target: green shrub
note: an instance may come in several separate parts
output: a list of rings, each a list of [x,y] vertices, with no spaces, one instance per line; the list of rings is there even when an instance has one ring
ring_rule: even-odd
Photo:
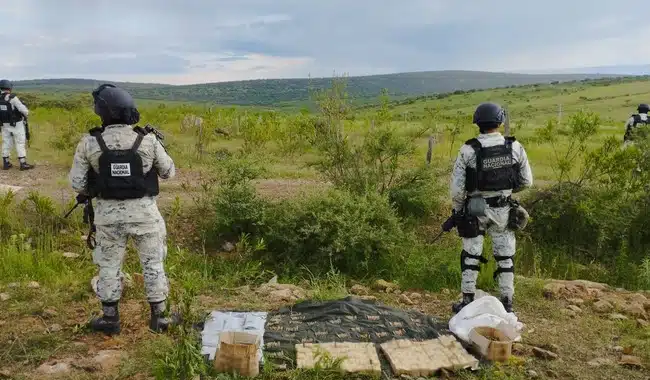
[[[264,258],[280,270],[305,266],[314,274],[322,274],[334,269],[344,274],[358,277],[392,272],[397,263],[395,259],[401,253],[400,249],[404,244],[406,236],[394,211],[389,205],[386,198],[376,195],[357,195],[339,190],[333,190],[324,194],[314,195],[308,198],[280,202],[269,208],[264,221],[263,236],[268,248]]]

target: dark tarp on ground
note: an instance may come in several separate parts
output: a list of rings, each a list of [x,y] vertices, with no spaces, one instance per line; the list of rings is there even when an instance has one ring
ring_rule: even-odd
[[[348,297],[341,300],[324,302],[306,301],[268,314],[264,337],[264,353],[267,359],[276,364],[284,364],[289,368],[295,368],[295,344],[302,343],[352,342],[373,342],[378,344],[395,339],[429,340],[449,333],[447,323],[442,323],[420,312],[402,310],[353,297]]]

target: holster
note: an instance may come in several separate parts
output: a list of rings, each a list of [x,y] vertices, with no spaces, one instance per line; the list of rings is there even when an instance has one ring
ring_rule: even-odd
[[[457,217],[456,224],[458,236],[462,238],[473,238],[482,234],[479,227],[479,221],[477,216],[470,216],[467,212],[466,206],[461,212],[456,214]]]
[[[510,230],[517,231],[523,230],[526,226],[528,222],[529,216],[528,212],[515,200],[513,198],[510,202],[510,207],[507,226]]]

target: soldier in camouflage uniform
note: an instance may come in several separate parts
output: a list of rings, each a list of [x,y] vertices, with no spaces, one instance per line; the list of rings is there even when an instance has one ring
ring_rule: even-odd
[[[515,238],[514,231],[509,228],[509,218],[512,205],[511,194],[531,186],[533,181],[532,172],[523,146],[513,137],[505,137],[497,130],[505,120],[505,112],[499,105],[492,103],[483,103],[476,108],[473,121],[478,125],[480,132],[479,137],[467,141],[461,148],[454,166],[450,186],[454,212],[458,214],[465,213],[465,222],[460,222],[461,226],[456,226],[462,239],[463,249],[461,256],[462,286],[463,300],[452,307],[453,311],[458,312],[466,305],[473,301],[480,264],[487,261],[482,255],[485,232],[492,238],[493,252],[498,265],[495,277],[498,281],[502,303],[508,312],[512,312],[512,302],[514,294],[514,270]],[[471,204],[479,207],[467,207]]]
[[[99,280],[97,286],[97,294],[102,304],[103,316],[92,320],[91,327],[95,330],[111,334],[120,332],[118,305],[122,291],[121,280],[122,274],[121,269],[128,238],[132,237],[138,251],[143,271],[145,289],[151,308],[150,328],[156,332],[166,330],[170,324],[177,323],[176,316],[170,317],[166,311],[166,300],[168,296],[168,282],[163,265],[167,252],[165,223],[157,207],[156,198],[158,191],[158,176],[165,179],[175,176],[174,163],[154,134],[131,127],[139,121],[139,114],[132,98],[125,90],[109,85],[103,85],[93,92],[96,113],[101,117],[102,127],[91,130],[78,144],[69,176],[73,189],[83,196],[97,197],[95,222],[97,244],[92,258],[99,269]]]

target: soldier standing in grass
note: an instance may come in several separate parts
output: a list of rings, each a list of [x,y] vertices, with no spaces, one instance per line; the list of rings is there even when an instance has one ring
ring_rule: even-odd
[[[27,137],[25,124],[25,120],[29,113],[27,108],[12,91],[14,85],[8,80],[4,79],[0,81],[0,126],[2,129],[2,138],[3,142],[2,147],[3,164],[2,169],[7,171],[13,167],[10,161],[12,147],[15,146],[20,165],[20,170],[29,170],[35,167],[27,163],[26,158],[26,141]]]
[[[638,113],[632,115],[627,121],[625,127],[624,141],[624,145],[626,146],[633,143],[635,130],[640,125],[645,125],[650,124],[650,121],[648,116],[648,112],[650,112],[650,106],[647,104],[640,104],[637,108]]]
[[[475,111],[473,121],[479,128],[479,137],[468,140],[461,148],[453,169],[450,187],[457,229],[463,245],[461,256],[462,286],[463,299],[451,308],[456,313],[473,300],[481,263],[488,262],[482,255],[484,238],[486,232],[491,236],[493,247],[493,251],[498,268],[493,274],[499,285],[501,300],[506,310],[511,313],[514,293],[514,258],[516,241],[513,229],[523,228],[527,220],[527,214],[511,197],[512,193],[518,192],[532,185],[532,172],[523,146],[513,137],[505,137],[497,130],[505,121],[505,112],[499,105],[492,103],[481,103]]]
[[[102,128],[95,128],[78,144],[69,176],[73,189],[87,200],[97,197],[95,226],[97,243],[92,258],[99,269],[99,279],[97,285],[97,294],[102,304],[103,316],[91,320],[91,329],[109,334],[120,333],[120,323],[118,305],[122,291],[121,279],[122,275],[121,269],[128,238],[133,238],[140,257],[143,272],[145,289],[151,308],[150,328],[157,332],[166,330],[170,325],[178,322],[176,316],[168,316],[166,304],[169,290],[163,263],[167,255],[166,239],[166,226],[157,206],[156,197],[159,193],[158,176],[169,179],[175,175],[174,163],[154,134],[132,126],[139,121],[139,114],[132,96],[124,90],[109,84],[100,86],[93,93],[95,113],[101,117]]]

